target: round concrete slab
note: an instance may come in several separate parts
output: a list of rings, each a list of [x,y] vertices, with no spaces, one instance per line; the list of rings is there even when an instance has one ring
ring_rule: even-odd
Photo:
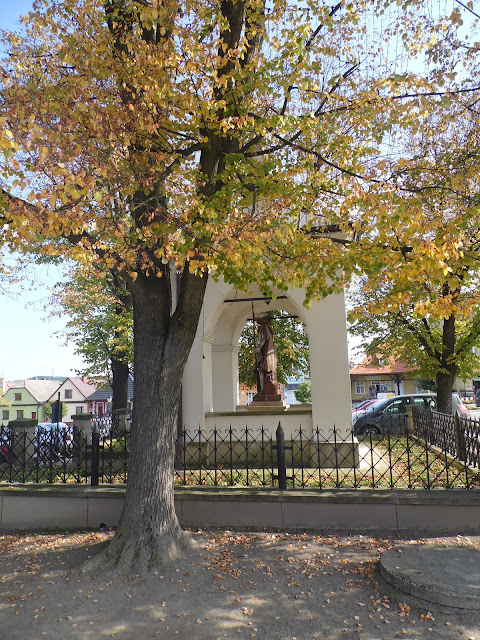
[[[425,544],[417,544],[389,550],[380,556],[380,573],[387,582],[405,593],[431,603],[463,609],[480,610],[480,550],[466,546],[453,546]]]

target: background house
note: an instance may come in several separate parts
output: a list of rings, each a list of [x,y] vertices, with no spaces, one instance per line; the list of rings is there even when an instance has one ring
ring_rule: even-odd
[[[306,377],[300,378],[288,378],[287,383],[285,387],[285,395],[286,403],[289,405],[301,404],[299,400],[296,399],[295,393],[298,389],[301,384],[306,382],[310,384],[310,379]]]
[[[250,387],[244,384],[239,384],[238,405],[248,405],[252,403],[253,397],[257,391],[256,384],[254,387]]]
[[[369,397],[377,397],[377,393],[389,393],[394,395],[409,394],[421,392],[417,385],[418,374],[416,369],[408,365],[405,361],[392,359],[383,359],[381,355],[367,356],[361,363],[350,370],[351,392],[353,405]]]
[[[59,387],[62,381],[58,380],[49,380],[27,379],[19,382],[10,383],[8,388],[3,397],[10,406],[1,407],[1,420],[4,424],[12,420],[24,418],[33,419],[39,422],[46,420],[45,407],[54,393]]]
[[[49,399],[49,403],[58,400],[58,394],[60,394],[60,400],[67,410],[63,417],[63,422],[69,424],[73,424],[73,415],[78,414],[91,412],[92,406],[86,399],[95,392],[96,387],[88,382],[86,377],[69,377],[56,389]]]
[[[89,411],[94,414],[100,416],[111,412],[112,408],[112,399],[113,393],[110,385],[102,385],[101,387],[96,389],[90,396],[86,398],[86,402],[89,403]],[[128,385],[128,396],[127,410],[131,412],[133,406],[134,383],[132,374],[129,374]]]

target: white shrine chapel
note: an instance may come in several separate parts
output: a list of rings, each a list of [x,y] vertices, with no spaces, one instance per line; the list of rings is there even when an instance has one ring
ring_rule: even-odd
[[[236,290],[222,280],[216,281],[210,278],[197,332],[184,374],[182,392],[182,422],[186,429],[207,429],[233,427],[253,429],[263,427],[273,434],[280,420],[287,438],[300,427],[308,432],[317,427],[326,433],[335,427],[344,437],[351,431],[352,420],[345,307],[343,294],[331,295],[320,301],[314,301],[309,308],[303,307],[304,292],[301,288],[276,293],[277,299],[269,299],[257,288],[253,288],[247,293]],[[276,406],[238,406],[238,366],[239,338],[248,318],[252,318],[252,307],[257,318],[270,310],[282,310],[297,316],[304,324],[309,340],[312,405]]]

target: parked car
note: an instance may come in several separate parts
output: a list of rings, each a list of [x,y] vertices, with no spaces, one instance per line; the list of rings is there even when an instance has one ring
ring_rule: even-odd
[[[370,408],[379,401],[376,397],[363,402],[354,409],[352,409],[352,423],[354,424],[358,417],[362,415]]]
[[[45,433],[57,430],[57,429],[61,430],[70,429],[69,425],[63,422],[55,423],[57,422],[43,422],[45,423],[40,423],[36,425],[35,429],[36,433]]]
[[[34,442],[35,448],[34,457],[43,462],[47,462],[58,459],[63,456],[71,456],[73,444],[73,428],[65,423],[60,422],[58,423],[41,423],[35,426],[35,437]]]
[[[0,463],[7,463],[11,461],[11,446],[10,442],[7,438],[3,438],[5,439],[0,440]]]
[[[409,395],[401,395],[380,400],[366,409],[365,411],[353,417],[354,431],[354,435],[375,435],[388,433],[395,435],[401,435],[406,433],[407,429],[407,406],[417,406],[427,409],[436,410],[436,394],[411,394]],[[452,405],[453,413],[458,412],[468,416],[469,411],[463,404],[461,398],[455,392],[452,396]]]
[[[475,403],[476,407],[480,407],[480,389],[478,389],[475,393]]]

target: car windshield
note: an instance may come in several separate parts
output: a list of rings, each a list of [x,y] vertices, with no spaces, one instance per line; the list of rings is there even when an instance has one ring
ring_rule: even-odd
[[[65,423],[61,422],[59,423],[41,423],[36,425],[35,429],[37,433],[44,433],[58,430],[59,431],[68,430],[71,428]]]
[[[386,398],[388,399],[379,399],[375,400],[372,404],[365,409],[365,413],[368,413],[383,407],[387,405],[390,402],[391,398]]]
[[[368,399],[370,400],[365,400],[363,401],[354,408],[354,410],[359,410],[364,409],[375,401],[376,400]]]

